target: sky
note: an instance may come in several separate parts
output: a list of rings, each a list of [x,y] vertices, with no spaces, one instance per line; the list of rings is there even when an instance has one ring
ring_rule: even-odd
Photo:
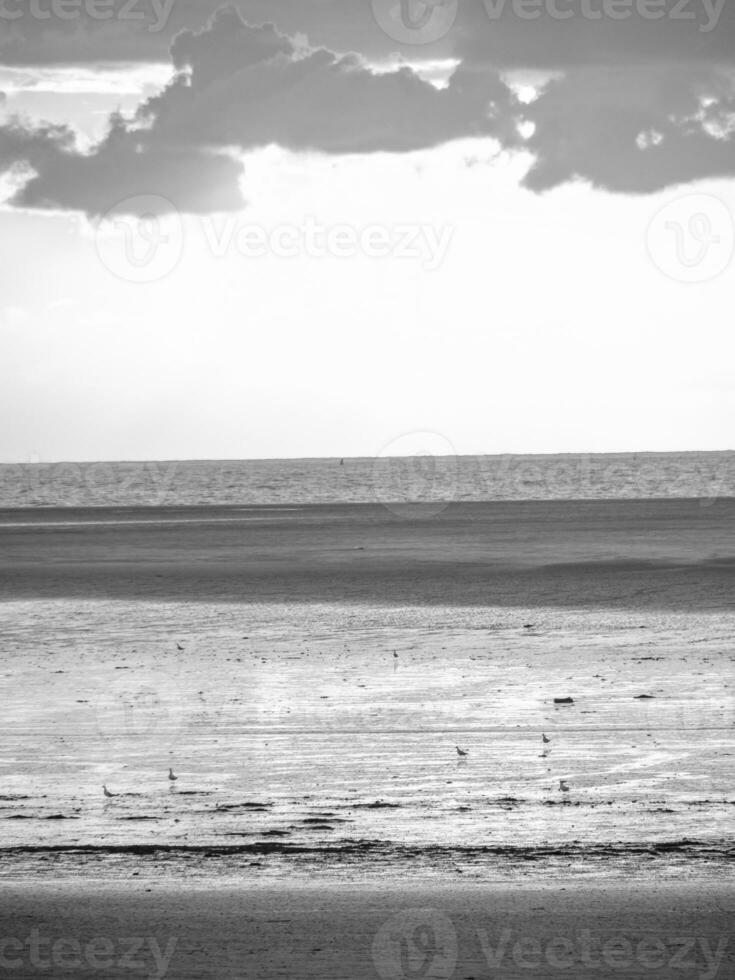
[[[0,461],[374,456],[416,443],[459,454],[733,449],[735,334],[732,311],[735,228],[735,4],[716,0],[246,0],[225,6],[213,0],[0,0]]]

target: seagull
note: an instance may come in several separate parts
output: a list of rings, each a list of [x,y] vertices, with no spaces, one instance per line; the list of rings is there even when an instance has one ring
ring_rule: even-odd
[[[108,798],[112,798],[116,795],[109,791],[105,784],[104,786],[103,784],[103,792],[105,797]]]
[[[177,781],[178,777],[174,774],[172,769],[170,768],[169,770],[168,779],[171,783]]]
[[[564,793],[569,793],[570,789],[565,779],[559,779],[559,790]]]
[[[552,740],[544,734],[542,734],[542,740],[544,744],[549,744]]]
[[[184,651],[184,647],[179,643],[177,642],[176,646],[179,651],[182,652]]]
[[[459,757],[464,757],[468,756],[468,751],[460,749],[457,745],[456,750]]]

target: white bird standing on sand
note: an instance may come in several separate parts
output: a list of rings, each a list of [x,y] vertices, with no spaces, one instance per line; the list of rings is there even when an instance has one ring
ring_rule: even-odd
[[[168,780],[173,783],[174,782],[178,780],[178,776],[174,774],[172,769],[170,767],[168,775]]]
[[[570,788],[565,779],[559,779],[559,789],[562,793],[566,793],[570,792]]]
[[[108,798],[112,798],[116,795],[109,791],[105,784],[104,786],[103,784],[103,792],[105,797]]]
[[[460,749],[457,745],[456,747],[455,745],[457,753],[459,757],[467,757],[468,755],[468,751]]]

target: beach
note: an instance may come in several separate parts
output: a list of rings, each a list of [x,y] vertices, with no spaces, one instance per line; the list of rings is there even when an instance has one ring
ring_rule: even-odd
[[[533,936],[565,935],[593,909],[591,927],[614,935],[668,934],[677,922],[708,937],[731,917],[735,756],[733,682],[735,501],[620,501],[455,503],[424,519],[372,505],[226,508],[111,508],[4,511],[0,516],[0,621],[5,692],[0,800],[4,915],[15,923],[64,922],[64,936],[141,934],[142,921],[156,921],[156,935],[184,936],[169,976],[444,976],[377,965],[367,950],[384,920],[414,907],[438,909],[472,935],[483,904],[511,906],[514,927]],[[486,976],[481,948],[475,943],[448,976]],[[635,956],[628,972],[602,962],[594,976],[647,976]],[[511,956],[493,976],[527,976]],[[65,917],[57,906],[66,894],[80,897]],[[578,948],[570,976],[588,976]],[[705,976],[702,950],[695,969],[673,975]],[[113,963],[94,976],[124,976]],[[712,976],[727,976],[727,952]],[[258,924],[272,916],[270,939]],[[252,950],[241,967],[240,942]]]
[[[127,886],[54,884],[4,887],[0,901],[0,930],[6,938],[6,975],[26,980],[47,974],[62,979],[80,976],[236,980],[246,977],[315,980],[398,980],[407,977],[447,980],[451,977],[568,978],[579,980],[662,976],[696,980],[731,977],[735,957],[732,933],[733,897],[732,886],[643,884],[635,889],[585,884],[448,886],[336,887],[290,884],[272,887],[185,884],[176,888],[140,880]]]

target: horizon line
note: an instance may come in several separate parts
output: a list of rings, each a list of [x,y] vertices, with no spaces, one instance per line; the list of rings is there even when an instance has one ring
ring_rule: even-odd
[[[397,459],[501,459],[517,457],[534,458],[561,458],[633,456],[698,455],[716,455],[735,454],[735,447],[726,449],[643,450],[528,452],[509,451],[500,453],[423,453],[385,456],[377,455],[364,456],[360,455],[244,457],[191,457],[187,458],[167,457],[160,458],[70,459],[30,460],[26,459],[0,460],[0,466],[22,466],[33,467],[69,465],[143,465],[167,463],[178,464],[291,462],[370,461]]]

